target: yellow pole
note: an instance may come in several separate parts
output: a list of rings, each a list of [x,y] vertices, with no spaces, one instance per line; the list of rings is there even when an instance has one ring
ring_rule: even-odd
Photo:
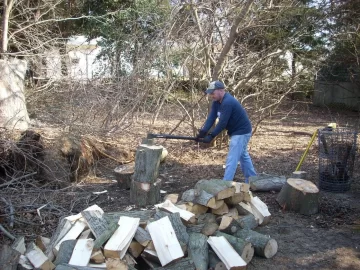
[[[309,142],[307,147],[300,160],[298,165],[297,166],[295,171],[299,171],[300,168],[309,150],[309,149],[313,143],[313,142],[317,135],[318,131],[316,130],[313,134],[311,139],[310,142]]]

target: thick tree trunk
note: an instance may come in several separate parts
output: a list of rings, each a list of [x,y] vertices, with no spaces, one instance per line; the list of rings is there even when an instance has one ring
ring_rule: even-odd
[[[29,118],[26,106],[24,91],[24,81],[27,65],[26,61],[21,60],[17,59],[11,59],[7,60],[0,60],[0,126],[9,129],[14,129],[27,130],[29,122]]]
[[[204,235],[200,233],[192,233],[191,235],[190,233],[189,250],[189,255],[192,259],[195,265],[197,270],[207,270],[208,268],[209,261],[208,254],[208,247],[207,240],[208,238]]]
[[[317,187],[312,182],[305,180],[301,179],[289,178],[278,195],[276,200],[283,209],[290,210],[306,215],[311,215],[317,213],[319,208],[319,191]]]

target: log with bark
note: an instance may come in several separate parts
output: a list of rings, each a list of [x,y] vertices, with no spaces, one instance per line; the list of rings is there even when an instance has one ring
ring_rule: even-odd
[[[1,245],[0,248],[0,269],[7,270],[16,270],[18,265],[19,260],[21,253],[7,245]]]
[[[259,174],[255,176],[251,176],[249,179],[251,191],[280,191],[283,186],[286,182],[286,180],[285,176],[276,176],[265,174]]]
[[[134,173],[134,163],[130,163],[128,164],[124,164],[116,167],[114,170],[115,179],[117,180],[117,185],[118,183],[119,188],[124,189],[129,189],[131,185],[132,177]]]
[[[311,215],[317,213],[319,209],[319,190],[316,185],[309,181],[301,179],[289,178],[278,195],[276,199],[280,206],[285,210],[291,210],[306,215]]]
[[[131,183],[130,194],[130,201],[134,203],[138,206],[143,206],[157,204],[160,200],[160,195],[161,181],[162,180],[158,179],[159,171],[160,160],[163,147],[162,146],[158,146],[142,144],[138,148],[136,153],[135,162],[135,169],[133,179]]]
[[[204,234],[198,233],[191,233],[189,239],[189,255],[192,259],[195,265],[197,270],[207,270],[208,268],[209,261],[208,254],[208,248],[207,239],[208,239]]]
[[[199,180],[195,185],[195,189],[202,190],[206,191],[206,192],[215,196],[217,200],[221,200],[227,198],[228,198],[234,195],[236,190],[231,181],[226,181],[218,179],[212,179],[208,180],[204,179],[203,180]]]
[[[246,263],[249,263],[252,259],[254,255],[254,248],[251,243],[246,241],[241,238],[236,237],[222,232],[216,232],[215,236],[222,236],[226,238],[226,239]]]
[[[271,258],[276,254],[278,249],[278,245],[275,239],[272,238],[251,230],[247,229],[237,231],[234,235],[234,236],[244,240],[251,243],[253,245],[255,254],[256,255],[267,258]]]

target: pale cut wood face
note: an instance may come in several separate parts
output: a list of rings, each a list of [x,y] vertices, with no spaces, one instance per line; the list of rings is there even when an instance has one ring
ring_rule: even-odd
[[[316,185],[311,182],[307,180],[293,178],[289,178],[288,181],[289,184],[298,190],[304,191],[306,193],[318,193],[319,191],[319,190]]]

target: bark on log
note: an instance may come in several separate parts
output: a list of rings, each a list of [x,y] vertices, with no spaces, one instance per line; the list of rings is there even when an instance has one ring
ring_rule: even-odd
[[[254,249],[256,255],[267,258],[271,258],[277,253],[278,247],[276,240],[264,235],[254,231],[247,229],[242,229],[244,230],[237,231],[234,235],[234,236],[242,239],[249,242],[253,245]]]
[[[157,180],[159,173],[159,167],[161,155],[163,147],[161,146],[157,146],[143,144],[138,147],[135,158],[135,168],[133,180],[137,182],[148,183],[153,183],[157,182]]]
[[[94,249],[100,249],[105,242],[112,236],[117,229],[119,227],[117,223],[113,222],[110,222],[110,223],[106,229],[106,230],[102,232],[102,233],[94,242]]]
[[[275,176],[264,174],[258,174],[260,175],[250,177],[249,179],[251,191],[280,191],[283,186],[286,182],[286,178],[283,176]]]
[[[138,227],[136,232],[134,236],[135,240],[139,242],[142,246],[146,247],[151,240],[151,237],[148,231],[147,231],[141,227]]]
[[[160,193],[161,185],[161,181],[159,178],[156,182],[152,183],[139,182],[134,180],[131,183],[130,197],[130,201],[136,205],[139,206],[153,205],[159,203],[161,199]]]
[[[217,200],[221,200],[227,198],[228,198],[234,195],[236,190],[231,181],[225,181],[217,179],[212,179],[208,180],[205,179],[198,181],[195,186],[195,188],[199,190],[203,190],[215,196]]]
[[[210,194],[203,190],[193,189],[191,189],[184,192],[181,199],[186,202],[191,202],[203,205],[204,206],[208,206],[209,201],[213,198],[214,198],[214,195]]]
[[[208,248],[207,237],[204,235],[200,233],[191,233],[189,239],[189,255],[192,259],[194,263],[197,270],[207,270],[209,261],[208,254]]]
[[[201,233],[207,236],[214,235],[214,233],[218,230],[219,226],[217,223],[206,223],[203,227],[201,231]]]
[[[249,263],[252,259],[254,255],[254,248],[251,243],[246,241],[241,238],[236,237],[222,232],[216,232],[215,236],[224,236],[235,250],[242,258],[246,263]]]
[[[289,178],[278,195],[277,201],[282,208],[288,210],[292,210],[301,214],[307,215],[311,215],[317,213],[319,209],[319,190],[316,185],[309,181],[301,179]]]
[[[115,178],[117,181],[118,186],[122,189],[130,189],[132,177],[134,174],[134,163],[129,163],[131,164],[127,164],[121,165],[115,168],[114,171]]]
[[[62,264],[58,265],[55,269],[56,270],[98,270],[102,268],[97,268],[85,266],[77,266],[66,264]]]
[[[69,263],[74,248],[76,244],[77,240],[67,240],[63,242],[62,242],[60,246],[60,248],[56,257],[56,260],[54,261],[54,265],[67,264]]]
[[[163,211],[157,211],[154,217],[156,221],[166,216],[168,216],[169,219],[174,230],[178,240],[186,244],[187,245],[189,241],[189,235],[186,230],[186,226],[183,224],[179,213],[167,213]]]
[[[248,214],[248,215],[237,218],[236,220],[242,229],[253,229],[257,227],[258,226],[258,222],[253,214]]]
[[[193,261],[191,258],[187,257],[171,263],[167,265],[164,267],[154,268],[154,270],[185,270],[183,269],[190,270],[194,270],[196,269]]]
[[[121,216],[125,216],[129,217],[140,218],[140,224],[146,224],[149,219],[152,218],[155,213],[155,210],[146,210],[142,211],[138,210],[139,211],[127,211],[109,212],[105,213],[105,217],[110,221],[116,224],[119,220]]]
[[[219,227],[219,231],[229,234],[233,234],[237,231],[241,229],[242,229],[240,225],[233,217],[223,216],[221,218],[221,222]]]
[[[226,270],[226,266],[225,265],[216,254],[213,250],[209,250],[209,269],[216,270]]]
[[[188,234],[193,233],[201,233],[202,230],[205,225],[204,223],[202,224],[197,224],[195,225],[191,224],[187,225],[187,228],[186,229]]]
[[[0,248],[0,269],[7,270],[16,270],[19,260],[21,253],[7,245],[1,245]]]

